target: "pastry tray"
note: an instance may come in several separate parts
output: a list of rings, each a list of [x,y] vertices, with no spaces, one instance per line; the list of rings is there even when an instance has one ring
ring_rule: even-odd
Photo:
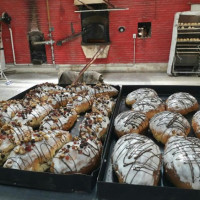
[[[138,185],[124,184],[118,183],[118,180],[112,168],[111,159],[111,155],[115,144],[117,140],[117,138],[114,132],[114,126],[112,125],[110,132],[110,136],[107,141],[105,149],[104,162],[102,163],[97,183],[97,193],[98,199],[107,199],[111,200],[123,199],[129,200],[130,199],[137,199],[144,200],[148,199],[157,200],[186,200],[190,199],[194,200],[196,199],[200,199],[200,190],[182,189],[174,187],[169,181],[167,181],[163,173],[163,169],[161,167],[161,177],[158,186],[146,186]],[[200,86],[163,86],[141,85],[130,86],[126,86],[122,86],[121,95],[119,98],[118,108],[114,114],[114,118],[120,113],[127,110],[131,110],[125,104],[125,99],[128,93],[139,88],[143,88],[145,87],[154,89],[158,93],[159,97],[165,100],[172,94],[178,92],[187,92],[191,94],[196,97],[200,104]],[[149,131],[147,134],[160,148],[163,153],[164,145],[155,141],[153,137]],[[191,119],[194,113],[194,112],[185,116],[191,124]],[[189,136],[194,136],[192,129]]]
[[[35,172],[19,170],[11,169],[0,167],[0,184],[2,184],[32,188],[52,191],[61,192],[77,192],[75,191],[84,192],[92,192],[97,180],[97,177],[99,172],[99,168],[93,171],[91,174],[87,175],[82,174],[64,175],[54,174],[47,172]],[[75,124],[71,130],[69,131],[73,136],[78,135],[79,131],[78,130],[79,124],[83,121],[84,114],[80,115],[79,119]],[[35,86],[11,98],[12,99],[22,99],[28,91],[35,88]],[[110,119],[110,124],[107,133],[104,143],[104,148],[106,143],[107,139],[109,135],[110,129],[113,119],[113,114]],[[120,90],[121,91],[119,86],[113,86],[119,90],[118,98],[116,96],[116,103],[115,108],[113,112],[114,114],[116,107],[120,94]],[[105,148],[103,149],[102,156],[101,160],[102,160],[104,153]],[[62,87],[67,86],[65,85],[61,85]]]

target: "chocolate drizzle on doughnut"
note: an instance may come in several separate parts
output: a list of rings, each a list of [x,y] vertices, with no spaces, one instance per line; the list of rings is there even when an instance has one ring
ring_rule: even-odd
[[[144,136],[136,134],[128,134],[121,137],[116,144],[113,151],[112,160],[113,166],[119,178],[122,179],[124,183],[136,184],[149,185],[154,185],[158,180],[160,167],[160,163],[161,153],[158,146],[154,142],[148,138]],[[157,172],[156,179],[154,176],[156,171]]]
[[[148,124],[148,120],[145,114],[140,112],[134,111],[127,111],[120,113],[115,119],[114,124],[115,130],[118,134],[118,132],[122,132],[122,134],[126,134],[128,133],[135,132],[139,133],[147,128]]]
[[[132,106],[132,110],[139,111],[146,113],[152,110],[155,110],[159,108],[159,106],[163,105],[164,107],[164,104],[162,100],[158,97],[147,97],[141,100],[136,101]]]
[[[161,128],[163,130],[160,130],[164,133],[168,131],[168,129],[172,129],[176,131],[179,131],[184,133],[186,130],[186,129],[190,127],[189,123],[187,121],[182,115],[178,113],[174,113],[166,111],[164,112],[159,113],[153,117],[150,121],[150,129],[156,127],[157,127],[157,129]]]
[[[166,146],[164,154],[164,163],[167,174],[167,170],[175,170],[176,175],[178,176],[180,181],[186,184],[190,184],[191,189],[200,189],[200,141],[198,138],[190,137],[175,136],[171,138],[170,138]],[[169,177],[173,183],[173,177]]]

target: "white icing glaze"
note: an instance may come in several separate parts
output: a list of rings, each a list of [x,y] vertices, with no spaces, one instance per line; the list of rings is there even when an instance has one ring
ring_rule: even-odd
[[[54,110],[49,113],[42,121],[42,122],[40,126],[40,130],[47,129],[47,130],[64,129],[64,126],[70,122],[68,121],[72,119],[70,118],[77,118],[77,113],[72,109],[63,108],[55,110]]]
[[[25,170],[34,171],[41,171],[43,170],[37,167],[36,165],[37,169],[33,169],[33,164],[37,161],[39,165],[40,164],[48,162],[54,155],[56,150],[60,149],[63,145],[64,143],[68,142],[69,137],[69,133],[67,132],[61,131],[59,137],[54,133],[48,132],[48,134],[40,141],[33,143],[34,144],[29,143],[25,143],[20,146],[15,147],[8,157],[8,158],[3,167],[8,168]],[[22,148],[23,152],[21,153],[17,153],[20,152],[20,148]],[[34,135],[33,138],[34,140]]]
[[[167,135],[169,136],[173,136],[174,134],[179,135],[186,136],[186,129],[190,128],[190,125],[186,118],[181,115],[182,114],[170,112],[169,111],[165,111],[155,115],[150,121],[149,126],[150,129],[163,134],[163,136]]]
[[[93,90],[91,86],[83,84],[79,84],[75,85],[70,85],[66,87],[66,90],[70,92],[76,93],[76,94],[84,92],[89,92],[87,93],[91,95],[92,93],[93,95]]]
[[[132,106],[132,110],[136,111],[140,111],[144,113],[146,113],[150,111],[156,110],[160,107],[158,106],[164,105],[163,101],[158,97],[146,97],[146,98],[136,101]]]
[[[196,128],[195,132],[199,134],[200,132],[200,111],[199,111],[195,113],[192,119],[192,124],[195,123],[196,127]],[[194,130],[194,127],[193,128]]]
[[[116,173],[121,177],[124,183],[142,185],[154,185],[154,177],[155,173],[159,177],[160,165],[160,159],[161,153],[158,146],[150,139],[145,136],[134,133],[132,134],[128,134],[121,137],[117,142],[114,148],[112,156],[112,161],[114,169],[117,169]]]
[[[143,126],[143,124],[147,119],[145,114],[140,112],[134,111],[127,111],[120,113],[115,119],[114,124],[115,130],[126,133],[134,132],[134,130],[139,129],[140,126]]]
[[[6,123],[10,122],[17,112],[23,110],[24,108],[22,104],[20,103],[22,102],[14,101],[7,101],[6,103],[5,101],[3,105],[0,105],[0,121],[4,122],[2,123]]]
[[[102,131],[108,128],[110,121],[108,117],[98,113],[86,113],[86,114],[81,124],[80,125],[80,132],[88,132],[95,135],[99,138],[101,137],[101,135]]]
[[[19,122],[23,124],[28,124],[28,123],[33,121],[34,120],[38,120],[36,119],[43,117],[43,118],[54,108],[50,105],[46,104],[37,104],[36,107],[32,108],[31,107],[27,108],[21,112],[20,111],[17,115],[16,113],[16,116],[12,119]]]
[[[132,102],[133,101],[141,100],[146,97],[154,97],[158,96],[155,90],[154,90],[150,88],[142,88],[135,90],[128,94],[126,98],[126,101]]]
[[[108,93],[109,96],[111,95],[109,93],[114,93],[115,95],[114,96],[118,94],[118,90],[112,86],[105,84],[98,84],[93,87],[94,95],[103,94],[104,93]]]
[[[107,97],[103,97],[105,96],[101,97],[100,97],[96,99],[93,103],[92,108],[92,110],[96,112],[97,110],[100,113],[104,114],[102,115],[110,116],[111,112],[112,112],[115,105],[115,101]]]
[[[183,110],[190,108],[196,104],[197,102],[196,98],[191,95],[188,93],[178,92],[180,93],[175,93],[169,97],[168,98],[166,102],[166,104],[168,108],[169,109],[173,109],[174,111]]]
[[[198,138],[190,137],[174,136],[169,139],[166,145],[166,147],[164,153],[164,164],[167,169],[174,169],[176,174],[177,174],[180,179],[180,181],[185,183],[189,183],[193,189],[200,189],[200,175],[199,177],[200,171],[200,141]]]
[[[102,146],[101,142],[93,140],[87,139],[86,141],[79,139],[79,140],[65,144],[62,149],[60,149],[58,153],[55,156],[52,161],[54,167],[53,168],[53,172],[57,174],[63,174],[78,173],[83,169],[90,166],[95,164],[91,163],[95,161],[94,159],[100,156]]]

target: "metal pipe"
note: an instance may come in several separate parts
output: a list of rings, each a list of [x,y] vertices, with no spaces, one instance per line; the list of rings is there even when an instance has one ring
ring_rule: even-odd
[[[44,41],[32,42],[32,45],[42,45],[43,44],[50,45],[55,43],[55,41],[51,40],[47,41]]]
[[[47,12],[48,21],[49,31],[49,37],[51,41],[53,41],[52,32],[51,22],[50,17],[49,4],[48,0],[46,0]],[[51,43],[51,47],[52,61],[53,65],[55,65],[55,59],[54,48],[53,43]]]
[[[134,52],[133,59],[133,64],[135,64],[135,56],[136,42],[136,34],[133,34],[134,44],[134,50],[133,54]]]
[[[29,63],[30,64],[17,64],[16,61],[15,52],[13,38],[12,30],[10,26],[9,27],[10,36],[12,49],[13,59],[13,64],[16,66],[20,66],[18,65],[22,66],[25,65],[28,66],[26,65],[31,66],[34,65]]]

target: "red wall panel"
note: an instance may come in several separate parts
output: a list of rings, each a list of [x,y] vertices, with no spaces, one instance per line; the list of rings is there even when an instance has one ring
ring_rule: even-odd
[[[131,0],[111,0],[109,1],[117,7],[129,8],[129,10],[123,11],[114,11],[109,13],[110,38],[111,42],[110,50],[107,59],[98,59],[95,63],[129,63],[133,62],[133,33],[137,33],[138,22],[151,22],[152,28],[151,38],[142,39],[138,38],[136,40],[136,63],[168,62],[169,53],[171,42],[171,38],[173,25],[174,15],[177,12],[190,10],[190,1],[186,0]],[[28,32],[30,29],[31,13],[32,1],[22,0],[18,1],[14,0],[0,0],[0,13],[7,11],[12,18],[11,26],[12,24],[14,42],[16,54],[16,63],[30,63],[30,53],[28,41]],[[81,29],[80,13],[75,13],[76,8],[73,3],[73,0],[49,0],[51,22],[51,26],[54,27],[53,38],[56,41],[65,37],[71,35],[70,23],[73,22],[75,31],[79,32]],[[54,43],[55,57],[56,64],[82,64],[88,62],[83,53],[81,46],[81,37],[57,47]],[[45,0],[37,0],[36,3],[39,28],[44,34],[45,39],[49,41],[48,32],[48,26],[46,2]],[[9,32],[7,26],[3,24],[3,39],[5,51],[6,63],[13,63]],[[52,62],[50,46],[46,45],[47,63],[51,64]],[[121,33],[117,30],[120,26],[124,26],[126,28],[125,32]],[[200,3],[199,0],[195,0],[191,3]]]

